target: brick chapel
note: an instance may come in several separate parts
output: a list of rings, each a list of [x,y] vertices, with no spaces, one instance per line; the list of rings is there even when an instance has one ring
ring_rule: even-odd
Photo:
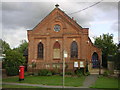
[[[63,55],[63,51],[65,51],[67,52],[67,56],[65,59],[65,63],[68,71],[69,70],[73,70],[73,71],[77,68],[85,68],[87,64],[89,69],[89,70],[93,70],[97,68],[99,68],[101,61],[101,49],[95,47],[89,37],[89,28],[84,28],[77,23],[73,18],[71,18],[64,12],[58,7],[60,5],[56,5],[55,9],[51,11],[49,15],[48,15],[37,25],[31,30],[29,30],[27,31],[28,37],[28,64],[31,64],[34,59],[36,62],[36,69],[51,69],[49,70],[56,69],[62,69],[62,65],[64,56]]]

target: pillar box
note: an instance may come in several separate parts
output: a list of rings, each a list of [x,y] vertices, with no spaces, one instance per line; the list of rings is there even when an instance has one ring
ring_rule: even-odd
[[[24,66],[19,66],[19,81],[24,80]]]

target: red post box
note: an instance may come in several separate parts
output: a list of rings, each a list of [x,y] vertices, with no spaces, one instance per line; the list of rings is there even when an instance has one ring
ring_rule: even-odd
[[[24,80],[24,66],[20,66],[19,69],[19,81]]]

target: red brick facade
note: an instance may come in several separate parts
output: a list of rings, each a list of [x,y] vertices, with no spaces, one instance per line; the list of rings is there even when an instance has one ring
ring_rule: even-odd
[[[74,62],[77,61],[79,66],[77,67],[80,67],[79,62],[83,60],[85,65],[87,61],[90,69],[92,68],[92,61],[91,63],[93,53],[96,52],[98,55],[98,60],[101,60],[101,50],[95,47],[92,43],[88,35],[89,33],[89,29],[87,28],[83,28],[79,25],[72,19],[68,16],[62,11],[58,8],[57,7],[47,16],[32,30],[28,30],[28,38],[29,42],[28,51],[28,64],[31,64],[32,62],[32,60],[36,60],[37,66],[36,68],[39,69],[45,69],[47,68],[52,69],[54,68],[53,64],[55,63],[62,63],[63,61],[63,50],[66,50],[68,54],[68,56],[65,60],[66,63],[71,63],[69,64],[68,65],[68,69],[74,69]],[[78,57],[73,59],[72,57],[71,59],[71,44],[74,40],[77,43],[78,47]],[[54,59],[53,56],[53,47],[56,41],[59,42],[60,46],[60,58],[58,59]],[[43,45],[43,49],[44,47],[43,54],[43,59],[39,59],[38,56],[38,44],[41,42]],[[55,24],[60,25],[60,31],[56,32],[55,30],[54,32],[54,26],[57,25]],[[58,67],[62,68],[62,64],[60,64],[60,66]],[[44,66],[41,65],[45,64],[44,65]]]

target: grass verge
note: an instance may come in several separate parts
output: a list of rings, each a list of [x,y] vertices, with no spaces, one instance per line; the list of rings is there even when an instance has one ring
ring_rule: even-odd
[[[38,84],[45,85],[61,86],[62,86],[62,78],[64,77],[60,76],[26,76],[24,81],[19,81],[18,79],[20,78],[16,77],[12,77],[3,79],[3,82],[8,82],[23,83]],[[85,81],[85,76],[80,76],[82,77],[65,77],[65,86],[72,86],[76,87],[84,85],[83,84],[84,79]]]
[[[116,78],[106,77],[100,76],[97,80],[95,84],[90,87],[91,88],[118,88],[118,79]]]
[[[4,84],[3,83],[2,88],[41,88],[43,87],[31,86],[19,85],[10,85]]]

